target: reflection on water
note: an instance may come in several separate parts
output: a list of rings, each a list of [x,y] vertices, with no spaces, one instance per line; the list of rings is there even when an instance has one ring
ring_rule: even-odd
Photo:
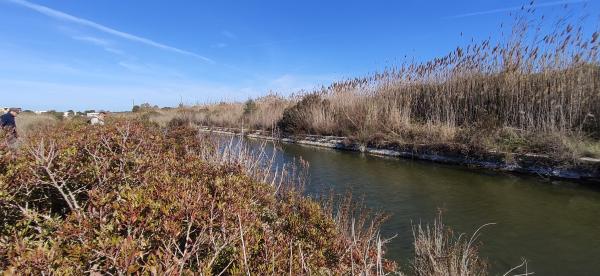
[[[308,195],[318,195],[331,190],[341,193],[351,190],[355,196],[363,196],[367,207],[393,215],[382,229],[384,237],[399,234],[388,246],[388,257],[402,261],[401,265],[406,267],[405,260],[411,256],[412,245],[411,222],[432,222],[439,207],[444,211],[444,221],[457,232],[470,234],[484,223],[494,222],[498,224],[486,228],[480,239],[483,243],[482,254],[491,260],[492,270],[496,274],[505,271],[521,262],[521,257],[528,259],[530,271],[535,271],[537,275],[600,275],[600,191],[585,187],[572,183],[546,180],[540,178],[470,170],[457,167],[417,161],[380,158],[357,153],[284,144],[278,146],[277,162],[281,164],[300,157],[310,163],[310,181],[305,188]]]

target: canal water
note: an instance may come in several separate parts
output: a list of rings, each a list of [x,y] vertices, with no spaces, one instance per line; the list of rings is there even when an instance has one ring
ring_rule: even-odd
[[[433,222],[438,209],[442,209],[444,222],[456,232],[470,235],[480,226],[487,223],[497,223],[481,231],[481,253],[489,262],[492,275],[501,275],[512,267],[521,263],[522,258],[528,259],[528,270],[540,275],[600,275],[600,190],[589,186],[532,176],[512,175],[419,161],[377,157],[354,152],[349,152],[290,144],[267,144],[268,149],[277,148],[277,162],[281,165],[301,158],[309,162],[309,180],[305,188],[306,194],[316,196],[333,191],[342,194],[350,190],[355,198],[362,197],[368,208],[385,212],[391,216],[382,229],[383,236],[396,236],[387,247],[387,257],[396,260],[404,269],[408,265],[406,261],[412,254],[412,225],[419,222]]]

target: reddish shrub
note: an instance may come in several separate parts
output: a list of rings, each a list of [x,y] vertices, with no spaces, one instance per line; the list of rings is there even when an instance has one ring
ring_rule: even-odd
[[[165,129],[144,121],[116,120],[105,126],[97,127],[80,123],[62,122],[56,126],[32,132],[19,149],[12,153],[5,147],[0,148],[2,155],[0,166],[0,208],[2,215],[0,234],[0,270],[28,274],[56,273],[60,274],[101,273],[206,274],[245,274],[322,273],[347,274],[351,269],[373,273],[395,268],[393,264],[382,260],[375,227],[369,235],[351,237],[321,205],[290,190],[276,193],[276,187],[263,183],[246,170],[243,162],[214,162],[221,153],[209,139],[202,138],[187,124],[171,124]]]

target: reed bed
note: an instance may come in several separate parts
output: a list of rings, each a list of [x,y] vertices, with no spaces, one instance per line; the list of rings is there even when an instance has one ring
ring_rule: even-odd
[[[402,140],[413,142],[437,141],[442,142],[461,142],[460,138],[479,139],[483,136],[493,136],[507,130],[520,137],[534,134],[540,136],[558,136],[599,139],[600,135],[600,79],[599,31],[587,32],[582,28],[559,20],[551,33],[541,33],[537,27],[544,23],[518,16],[510,37],[504,41],[494,43],[490,40],[458,48],[446,56],[423,63],[406,63],[371,76],[339,82],[312,94],[321,99],[314,99],[302,111],[307,128],[302,131],[324,134],[353,135],[363,138],[367,138],[378,132]]]
[[[231,103],[222,103],[211,105],[206,105],[193,107],[199,114],[198,123],[205,125],[214,125],[228,127],[242,127],[254,129],[269,130],[275,129],[278,121],[282,118],[284,110],[294,104],[293,101],[273,94],[255,99],[251,99],[245,102]]]
[[[250,99],[244,102],[220,102],[220,103],[181,107],[167,110],[152,109],[147,111],[137,113],[133,113],[118,115],[122,117],[130,118],[139,116],[150,120],[164,126],[174,118],[184,118],[198,124],[205,125],[238,128],[245,128],[265,130],[272,130],[276,128],[279,121],[283,115],[284,110],[294,104],[294,100],[285,98],[275,94],[272,94],[254,99]]]
[[[600,30],[584,25],[583,21],[560,19],[550,23],[542,17],[537,19],[533,3],[523,6],[523,12],[516,16],[510,35],[504,38],[490,39],[457,48],[447,55],[423,63],[406,62],[373,75],[336,82],[327,87],[298,96],[286,98],[277,97],[266,100],[257,99],[250,114],[244,103],[225,103],[196,107],[201,114],[200,123],[205,125],[270,130],[293,134],[314,134],[347,136],[367,144],[376,144],[383,140],[389,143],[438,144],[454,145],[487,151],[541,153],[565,159],[584,156],[599,157],[600,121]]]

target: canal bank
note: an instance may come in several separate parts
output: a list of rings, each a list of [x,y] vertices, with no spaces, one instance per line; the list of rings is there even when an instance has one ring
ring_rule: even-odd
[[[242,135],[248,138],[275,141],[286,143],[335,149],[340,150],[361,152],[377,156],[422,160],[446,164],[458,165],[478,169],[484,169],[517,173],[529,174],[559,179],[564,179],[596,183],[600,183],[600,159],[588,158],[578,158],[567,163],[562,160],[557,160],[549,156],[537,154],[523,154],[488,151],[484,153],[470,151],[459,146],[445,145],[413,144],[385,144],[381,146],[366,145],[353,141],[346,137],[310,135],[279,136],[274,134],[256,130],[245,130],[230,128],[210,127],[202,126],[199,131],[233,135]]]

